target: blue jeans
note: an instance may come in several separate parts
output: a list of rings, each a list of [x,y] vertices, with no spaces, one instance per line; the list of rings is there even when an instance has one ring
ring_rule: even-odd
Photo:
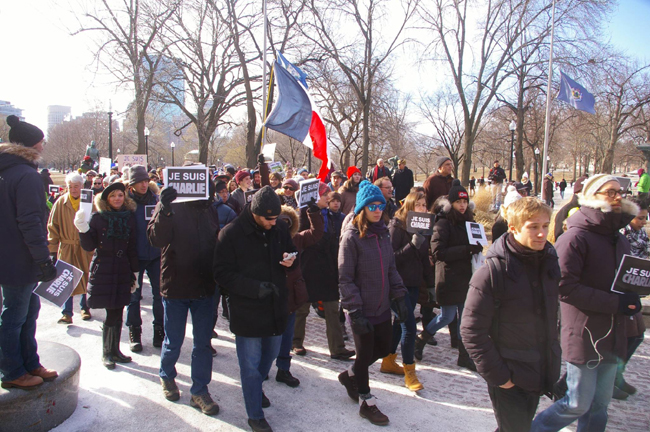
[[[464,304],[458,304],[460,305],[441,306],[441,313],[434,319],[427,325],[426,329],[432,336],[439,330],[453,321],[456,316],[458,317],[458,336],[460,340],[460,330],[461,318],[464,306]]]
[[[290,369],[291,361],[291,357],[290,353],[292,348],[292,344],[294,333],[294,329],[296,317],[296,313],[294,312],[288,315],[287,326],[282,336],[279,352],[276,363],[277,369],[287,371]]]
[[[414,310],[419,295],[419,291],[418,287],[407,287],[408,294],[405,298],[405,302],[409,312],[406,322],[399,324],[393,321],[392,330],[392,338],[391,353],[396,353],[397,347],[401,342],[402,359],[404,364],[414,364],[414,346],[417,329],[414,314]]]
[[[193,344],[191,366],[191,373],[192,385],[190,391],[192,395],[199,395],[207,393],[212,373],[212,357],[211,348],[212,320],[214,308],[214,297],[197,299],[163,299],[164,313],[164,324],[165,336],[161,350],[161,361],[159,375],[162,379],[171,380],[177,376],[175,365],[179,357],[185,334],[188,310],[191,314],[193,327]]]
[[[262,408],[262,384],[279,352],[282,338],[282,335],[267,337],[255,338],[236,336],[236,348],[240,369],[240,373],[243,395],[247,414],[250,419],[259,420],[264,418],[264,414]]]
[[[616,363],[602,363],[592,370],[585,365],[576,365],[567,362],[567,383],[568,389],[566,395],[542,412],[537,415],[533,422],[531,430],[537,432],[558,431],[578,419],[577,432],[596,432],[605,431],[608,418],[607,409],[612,396],[617,367]]]
[[[66,302],[65,303],[62,309],[62,313],[71,317],[74,315],[73,308],[73,296],[70,296]],[[79,304],[81,310],[87,310],[86,298],[86,294],[82,294],[81,296],[80,294],[80,300]]]
[[[153,297],[152,307],[153,311],[153,326],[163,326],[163,309],[160,290],[160,277],[161,271],[160,269],[161,261],[160,257],[150,261],[142,260],[139,261],[138,287],[131,295],[130,303],[127,307],[127,311],[126,326],[142,326],[142,321],[140,311],[140,302],[142,299],[142,289],[144,272],[146,271],[149,278]]]
[[[2,285],[3,304],[0,316],[0,372],[2,381],[12,381],[41,366],[37,350],[37,343],[35,338],[36,324],[40,309],[40,298],[32,292],[36,285],[36,283],[18,286]]]

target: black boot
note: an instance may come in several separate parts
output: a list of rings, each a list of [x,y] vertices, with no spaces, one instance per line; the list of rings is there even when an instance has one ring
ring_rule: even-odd
[[[115,363],[112,357],[112,346],[110,334],[110,328],[104,324],[102,331],[102,344],[103,350],[102,363],[107,369],[111,370],[115,369]]]
[[[476,367],[473,361],[470,357],[465,348],[462,340],[458,340],[458,347],[459,351],[457,363],[458,366],[463,367],[472,371],[476,371]]]
[[[429,340],[433,336],[425,329],[416,337],[415,342],[414,355],[417,360],[422,360],[423,350]]]
[[[120,322],[116,325],[109,327],[109,335],[110,335],[112,351],[111,352],[114,362],[123,363],[128,363],[132,361],[132,358],[128,356],[124,356],[121,352],[119,348],[122,326],[122,322]]]
[[[141,352],[143,348],[142,346],[141,339],[142,330],[141,326],[130,326],[129,328],[130,350],[133,352]]]
[[[448,330],[449,328],[451,347],[454,348],[458,348],[459,337],[458,330],[458,320],[456,316],[452,322],[448,324]]]
[[[153,337],[153,346],[157,348],[161,348],[165,335],[165,334],[163,326],[155,325],[154,324]]]

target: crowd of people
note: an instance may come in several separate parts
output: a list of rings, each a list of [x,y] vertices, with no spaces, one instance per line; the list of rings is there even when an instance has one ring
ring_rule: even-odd
[[[252,170],[228,165],[212,170],[208,199],[178,202],[176,189],[164,186],[163,174],[137,164],[103,178],[91,169],[67,174],[65,190],[48,205],[48,173],[36,171],[45,140],[41,129],[10,115],[10,143],[0,145],[0,236],[0,281],[4,301],[0,321],[0,373],[3,388],[32,389],[58,376],[39,362],[35,335],[40,299],[33,291],[37,284],[57,278],[57,259],[75,265],[85,274],[62,309],[60,324],[72,323],[77,298],[82,319],[90,319],[92,309],[105,309],[100,361],[108,370],[133,359],[120,351],[125,306],[130,351],[137,354],[143,350],[141,305],[144,274],[148,276],[153,296],[153,346],[161,348],[159,376],[162,392],[168,401],[179,401],[176,365],[183,346],[188,313],[192,315],[191,405],[207,415],[219,414],[219,407],[209,393],[219,304],[234,336],[246,413],[252,431],[271,431],[263,412],[271,403],[262,390],[274,361],[278,368],[275,380],[295,389],[301,381],[290,372],[292,355],[307,356],[305,320],[313,307],[325,320],[329,353],[339,371],[338,379],[348,396],[359,405],[358,414],[375,425],[387,425],[390,418],[379,409],[369,383],[369,366],[381,359],[380,372],[404,376],[404,386],[415,393],[425,387],[416,374],[416,362],[424,359],[426,346],[436,345],[435,334],[447,325],[458,354],[457,365],[478,373],[485,379],[499,431],[557,431],[577,420],[579,431],[605,431],[609,401],[617,391],[630,395],[637,390],[623,378],[625,364],[643,339],[639,294],[609,291],[623,254],[648,258],[649,242],[644,227],[649,205],[642,199],[626,200],[616,178],[603,173],[576,182],[576,199],[556,216],[554,236],[549,236],[552,207],[529,195],[529,181],[508,185],[505,195],[499,190],[506,178],[497,161],[490,174],[499,215],[492,230],[492,244],[484,258],[484,247],[471,241],[466,223],[474,222],[473,187],[468,191],[453,175],[453,160],[443,156],[436,159],[436,170],[419,188],[404,159],[391,171],[380,158],[365,180],[357,167],[331,172],[326,181],[319,181],[318,197],[300,206],[300,183],[313,176],[304,168],[271,172],[262,154]],[[432,235],[409,228],[411,212],[433,214]],[[83,188],[94,190],[94,211],[88,221],[79,201]],[[537,414],[538,401],[544,394],[557,400],[551,407]],[[560,378],[561,360],[566,362],[566,375]],[[346,347],[350,328],[354,350]]]

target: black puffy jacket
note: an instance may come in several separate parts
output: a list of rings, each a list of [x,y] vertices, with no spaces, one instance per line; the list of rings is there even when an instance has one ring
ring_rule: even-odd
[[[429,258],[429,250],[430,244],[428,235],[418,249],[411,242],[412,234],[407,232],[400,219],[394,218],[390,220],[389,229],[391,241],[395,256],[396,267],[406,287],[420,287],[423,281],[427,287],[435,287],[434,273]]]

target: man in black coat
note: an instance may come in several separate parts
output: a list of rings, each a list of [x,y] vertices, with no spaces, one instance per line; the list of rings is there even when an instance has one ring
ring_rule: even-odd
[[[491,187],[493,203],[494,208],[496,211],[500,207],[502,198],[501,191],[502,185],[506,177],[505,171],[500,166],[498,160],[495,160],[493,167],[489,172],[488,178],[491,182]]]
[[[414,186],[414,177],[413,173],[406,165],[406,160],[400,159],[398,162],[398,168],[395,172],[393,176],[393,185],[395,189],[395,200],[398,204],[410,193],[410,189]]]
[[[242,388],[249,424],[254,431],[271,430],[261,409],[271,404],[262,392],[262,384],[279,352],[282,335],[285,329],[288,316],[288,291],[286,283],[286,269],[293,267],[297,250],[293,243],[286,222],[276,220],[282,211],[279,197],[269,185],[260,189],[238,217],[221,231],[218,238],[214,256],[214,275],[223,293],[227,296],[230,315],[230,331],[234,333],[240,369]]]

